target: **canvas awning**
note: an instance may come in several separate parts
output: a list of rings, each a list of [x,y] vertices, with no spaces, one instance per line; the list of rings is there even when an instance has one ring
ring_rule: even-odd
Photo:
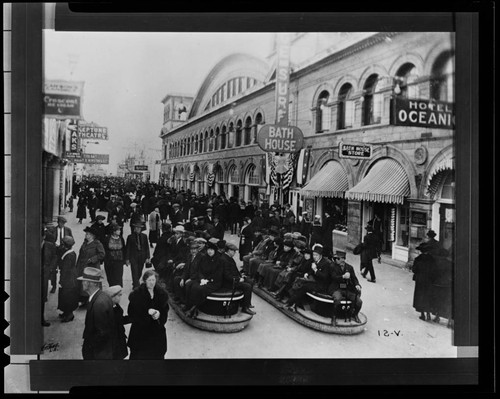
[[[344,193],[349,189],[347,174],[339,162],[331,161],[324,166],[319,172],[314,175],[311,179],[299,192],[306,197],[344,197]]]
[[[408,177],[404,169],[395,159],[386,158],[379,161],[373,166],[365,177],[355,186],[346,192],[346,198],[351,200],[391,203],[403,204],[404,200],[410,193],[410,187]]]
[[[426,185],[427,187],[426,194],[431,197],[435,195],[443,179],[447,174],[440,172],[455,170],[454,157],[452,158],[448,158],[441,161],[436,164],[431,170],[428,176]]]

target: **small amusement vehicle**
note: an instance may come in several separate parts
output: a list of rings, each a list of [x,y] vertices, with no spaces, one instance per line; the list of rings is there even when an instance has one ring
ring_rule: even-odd
[[[198,308],[194,317],[190,317],[182,307],[180,303],[176,302],[170,297],[169,303],[174,310],[184,322],[196,328],[208,331],[223,333],[227,333],[238,332],[247,327],[253,316],[240,311],[240,305],[243,298],[243,292],[239,290],[234,290],[222,288],[207,296],[206,300]]]
[[[332,334],[351,335],[359,334],[364,331],[367,322],[367,318],[362,312],[358,312],[359,324],[352,315],[352,307],[351,301],[347,300],[341,301],[341,305],[336,314],[336,320],[334,323],[334,311],[333,298],[329,295],[312,292],[308,292],[301,306],[296,306],[296,312],[284,306],[282,302],[274,297],[267,289],[256,285],[253,289],[257,295],[289,317],[303,325],[312,329]]]

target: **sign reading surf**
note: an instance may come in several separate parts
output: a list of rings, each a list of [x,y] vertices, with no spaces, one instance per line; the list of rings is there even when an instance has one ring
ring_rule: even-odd
[[[303,133],[298,127],[292,126],[285,126],[268,124],[262,126],[258,133],[257,142],[261,149],[267,152],[292,153],[300,150],[303,146]]]

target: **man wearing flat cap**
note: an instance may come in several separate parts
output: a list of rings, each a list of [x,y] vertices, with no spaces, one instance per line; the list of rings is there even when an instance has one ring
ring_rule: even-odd
[[[65,226],[67,219],[61,215],[57,217],[57,226],[55,227],[53,232],[56,238],[55,242],[58,259],[57,265],[50,271],[51,293],[55,293],[57,284],[57,269],[61,270],[60,269],[61,257],[65,251],[62,240],[66,236],[73,237],[71,228]]]
[[[180,275],[174,276],[173,280],[174,294],[174,300],[179,301],[185,304],[187,295],[189,295],[192,282],[196,277],[199,263],[204,254],[201,250],[205,245],[193,239],[189,247],[189,254],[185,262],[177,266],[184,265],[179,269],[183,272]]]
[[[185,264],[188,257],[189,249],[184,239],[185,230],[182,225],[178,225],[173,228],[174,235],[169,240],[169,251],[167,255],[167,261],[159,274],[160,278],[166,286],[167,290],[172,290],[174,282],[174,274],[178,265]]]
[[[250,309],[254,307],[251,303],[252,297],[252,284],[246,281],[245,277],[243,277],[238,269],[235,261],[233,258],[238,248],[233,243],[226,243],[225,247],[225,251],[220,257],[223,269],[223,280],[222,287],[230,289],[238,289],[242,291],[244,296],[241,307],[242,307],[242,312],[252,315],[257,314]]]
[[[346,299],[352,302],[354,319],[357,323],[361,323],[358,314],[362,306],[361,293],[361,287],[354,271],[353,267],[345,262],[346,258],[346,252],[337,250],[334,256],[334,262],[331,268],[331,282],[327,292],[329,295],[333,296],[335,309],[333,319],[333,325],[336,321],[336,314],[341,305],[342,300]]]
[[[180,204],[175,202],[172,206],[172,213],[170,216],[171,224],[173,228],[174,228],[183,222],[184,218],[182,213],[180,209]]]
[[[257,244],[253,251],[249,254],[243,257],[243,273],[254,279],[256,275],[258,267],[261,263],[267,260],[269,255],[274,249],[274,239],[279,236],[279,232],[274,229],[269,229],[268,231],[264,231],[263,240]]]
[[[109,360],[113,359],[113,332],[114,328],[113,324],[114,320],[113,303],[110,297],[103,292],[101,288],[102,276],[101,270],[93,267],[86,267],[83,271],[83,275],[77,278],[82,282],[83,288],[89,296],[89,301],[85,321],[85,328],[83,334],[83,338],[82,355],[84,360]]]

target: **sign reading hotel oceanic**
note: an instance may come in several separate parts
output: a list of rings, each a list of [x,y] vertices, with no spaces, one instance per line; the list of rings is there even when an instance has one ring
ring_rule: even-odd
[[[87,139],[108,140],[108,131],[107,127],[101,127],[90,125],[78,125],[78,137],[81,139]]]
[[[46,117],[58,119],[81,119],[81,100],[83,89],[83,82],[59,81],[48,81],[44,82],[43,103],[44,101],[44,114]]]
[[[303,133],[298,127],[292,126],[284,126],[267,124],[262,126],[258,133],[257,142],[261,149],[267,152],[292,153],[299,151],[303,146]]]
[[[430,100],[403,99],[397,98],[394,100],[393,121],[393,125],[414,126],[436,128],[441,128],[454,129],[454,108],[452,103]]]
[[[372,146],[369,144],[352,144],[340,142],[339,145],[339,157],[343,158],[364,159],[370,159],[372,155]]]

